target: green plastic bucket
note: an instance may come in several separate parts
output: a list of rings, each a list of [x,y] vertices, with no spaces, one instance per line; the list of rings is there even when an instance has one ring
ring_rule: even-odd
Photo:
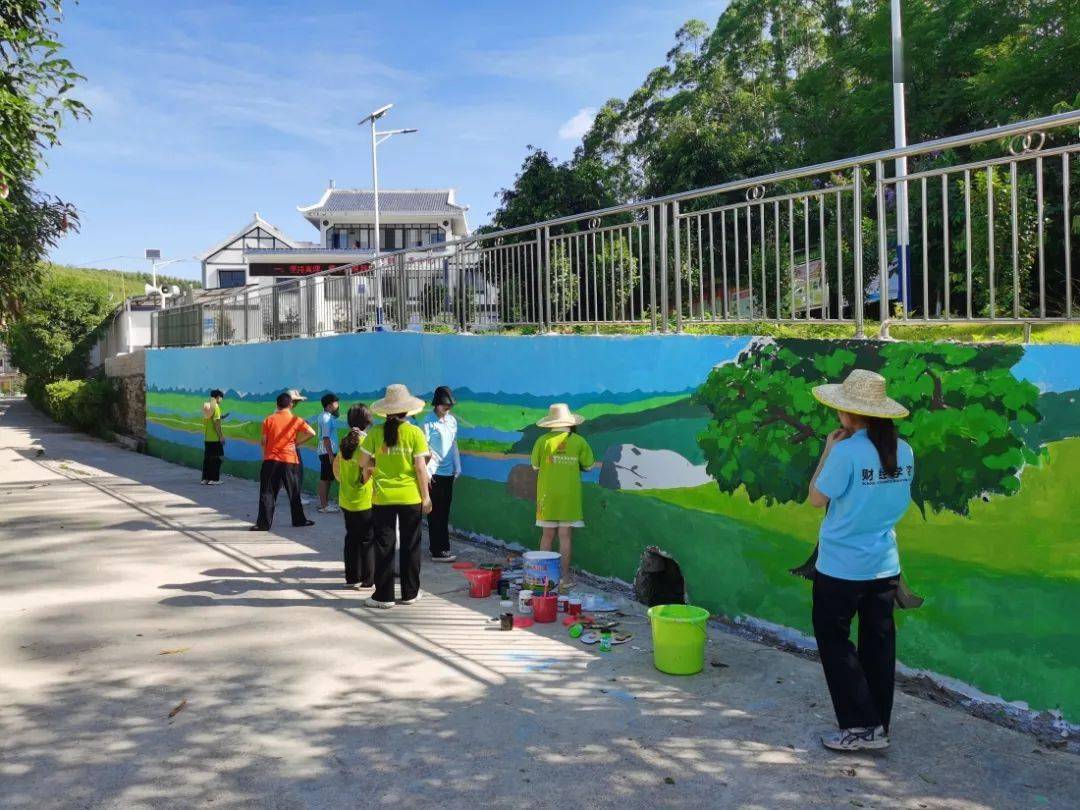
[[[704,665],[704,652],[707,634],[706,624],[710,614],[703,608],[687,605],[674,604],[653,606],[647,611],[651,624],[654,652],[654,664],[657,669],[668,674],[691,675],[700,672]]]

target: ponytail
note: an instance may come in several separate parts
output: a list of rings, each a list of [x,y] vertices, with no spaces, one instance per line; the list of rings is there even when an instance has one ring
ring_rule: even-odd
[[[406,421],[406,414],[402,413],[386,415],[384,426],[384,443],[386,447],[395,447],[398,442],[400,426]]]
[[[364,403],[358,403],[350,408],[347,414],[347,420],[350,430],[341,443],[340,447],[342,458],[346,460],[350,460],[359,446],[361,435],[372,423],[372,415],[370,410]]]
[[[877,417],[864,417],[867,425],[867,436],[877,450],[881,467],[890,477],[896,475],[898,470],[898,434],[894,420]]]

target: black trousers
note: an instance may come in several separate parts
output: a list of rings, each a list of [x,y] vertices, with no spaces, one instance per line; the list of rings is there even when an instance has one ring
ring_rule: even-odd
[[[375,551],[373,539],[373,524],[372,509],[354,511],[342,508],[346,532],[344,540],[344,560],[345,580],[347,584],[361,584],[369,587],[374,584],[374,569]]]
[[[302,471],[301,465],[271,460],[263,460],[260,472],[260,493],[258,517],[256,523],[259,527],[267,529],[272,527],[277,497],[282,486],[285,487],[289,500],[293,526],[305,525],[307,521],[300,498],[301,487],[300,478]]]
[[[394,602],[394,552],[398,533],[400,533],[400,558],[401,600],[408,600],[416,597],[420,587],[422,506],[418,505],[375,505],[372,509],[374,528],[374,547],[375,591],[372,598],[382,602]]]
[[[202,471],[202,480],[207,481],[216,481],[220,480],[220,472],[222,464],[224,452],[223,443],[218,441],[204,441],[204,455]]]
[[[454,476],[434,475],[431,480],[430,493],[432,504],[432,510],[427,518],[428,526],[429,548],[432,555],[450,550],[449,519],[453,494]]]
[[[893,613],[898,577],[864,581],[841,580],[817,572],[814,579],[812,621],[824,672],[840,729],[883,726],[888,732],[892,708],[895,676],[895,627]],[[857,648],[850,639],[850,621],[856,614],[859,618]]]

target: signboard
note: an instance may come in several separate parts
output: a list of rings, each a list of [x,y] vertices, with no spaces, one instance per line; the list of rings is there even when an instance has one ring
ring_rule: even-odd
[[[332,263],[273,262],[275,263],[249,262],[249,277],[304,277],[331,270],[336,267],[342,267],[345,262],[340,261]],[[369,269],[370,265],[365,264],[354,267],[354,272],[363,272]]]
[[[888,279],[887,294],[890,302],[894,302],[902,308],[904,295],[910,288],[910,261],[905,262],[907,272],[901,273],[899,267],[899,252],[895,245],[890,245],[890,259],[887,274]],[[865,299],[866,303],[876,303],[881,301],[881,291],[880,276],[875,275],[866,286]]]

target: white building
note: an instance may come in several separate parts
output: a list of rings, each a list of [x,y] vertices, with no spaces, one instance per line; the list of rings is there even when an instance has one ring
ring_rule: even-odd
[[[362,262],[374,256],[374,192],[362,189],[337,189],[331,183],[318,202],[297,209],[320,234],[316,243],[293,240],[256,214],[250,223],[200,256],[204,289],[244,286],[248,284],[269,285],[280,279],[302,277],[345,264]],[[392,189],[379,191],[380,229],[379,248],[384,252],[439,243],[468,235],[467,208],[456,203],[453,189]]]

